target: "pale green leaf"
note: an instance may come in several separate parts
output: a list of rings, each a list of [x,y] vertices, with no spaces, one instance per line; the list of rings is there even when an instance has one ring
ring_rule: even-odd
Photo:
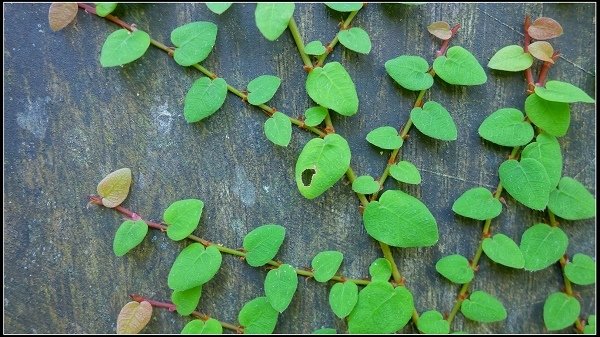
[[[392,150],[400,148],[403,144],[403,139],[399,136],[398,131],[394,128],[390,126],[382,126],[384,127],[379,127],[373,130],[367,134],[366,140],[373,145],[383,149]]]
[[[102,47],[100,58],[101,67],[110,67],[123,65],[134,61],[144,55],[150,44],[150,37],[146,32],[139,30],[131,32],[125,29],[119,29],[108,36]]]
[[[306,110],[305,113],[305,118],[304,123],[308,126],[314,127],[322,123],[329,111],[325,108],[320,106],[315,106],[317,107],[312,107]]]
[[[194,82],[192,86],[185,96],[184,107],[184,117],[187,123],[194,123],[208,117],[218,110],[223,104],[227,95],[227,84],[225,80],[221,78],[217,78],[213,80],[207,77],[202,77]]]
[[[562,174],[563,161],[560,146],[556,138],[546,133],[542,132],[537,136],[536,141],[526,146],[521,153],[521,159],[530,158],[538,161],[545,167],[549,180],[549,187],[552,191],[558,184]]]
[[[499,177],[503,187],[511,196],[524,205],[535,210],[545,210],[549,197],[550,182],[546,170],[542,164],[536,160],[531,158],[523,158],[520,162],[512,159],[506,161],[501,164],[499,168]]]
[[[450,331],[450,325],[448,321],[444,319],[444,318],[440,312],[433,310],[422,313],[417,323],[417,327],[422,333],[429,334],[448,334]]]
[[[554,331],[566,328],[573,324],[578,318],[581,308],[579,301],[576,298],[561,292],[555,292],[546,299],[543,310],[544,323],[548,331]]]
[[[546,83],[545,87],[535,86],[535,93],[543,99],[554,102],[573,103],[577,102],[590,103],[595,103],[595,100],[582,90],[579,88],[569,83],[553,80]]]
[[[326,64],[323,68],[319,67],[314,68],[309,74],[306,81],[306,89],[309,95],[317,104],[335,111],[344,116],[351,116],[357,113],[359,101],[354,83],[345,68],[339,62],[331,62]]]
[[[416,91],[427,90],[432,86],[434,81],[432,76],[429,72],[429,64],[424,58],[417,56],[403,55],[396,58],[389,60],[385,63],[385,67],[388,74],[401,86],[406,89]]]
[[[358,176],[352,184],[352,190],[357,193],[364,194],[372,194],[380,190],[381,187],[378,182],[375,181],[373,177],[367,175],[363,176]]]
[[[511,268],[520,269],[524,267],[525,261],[522,253],[517,244],[509,237],[503,234],[497,234],[492,237],[485,238],[482,245],[483,250],[490,259],[495,262]]]
[[[428,136],[437,139],[445,141],[457,140],[457,131],[455,123],[447,110],[439,103],[432,101],[428,101],[423,106],[412,109],[410,116],[414,125],[419,131]]]
[[[335,283],[331,289],[329,295],[329,304],[332,310],[336,316],[342,319],[349,315],[354,308],[358,300],[358,286],[351,282]]]
[[[498,145],[513,147],[527,144],[534,138],[534,130],[530,123],[526,122],[523,114],[520,110],[513,108],[504,108],[496,111],[486,118],[481,125],[478,130],[479,135],[483,138]]]
[[[311,266],[313,270],[314,274],[314,279],[319,282],[326,282],[330,280],[337,272],[341,265],[343,258],[343,254],[338,251],[324,251],[319,253],[312,259]]]
[[[579,253],[574,255],[571,261],[566,264],[565,269],[565,274],[569,280],[573,283],[580,285],[590,285],[596,283],[596,264],[593,258],[589,256],[584,254]]]
[[[96,14],[101,17],[105,17],[116,9],[118,3],[93,3],[96,5],[95,10],[96,10]]]
[[[407,161],[401,161],[391,166],[389,172],[392,177],[398,181],[410,184],[421,184],[421,176],[418,170],[415,165]]]
[[[224,2],[222,3],[206,3],[206,6],[214,13],[219,15],[225,12],[225,11],[233,4],[228,2]]]
[[[523,234],[521,239],[520,248],[523,254],[525,261],[525,270],[532,271],[542,270],[558,261],[565,253],[568,245],[568,236],[558,227],[552,227],[546,224],[539,223],[527,229]]]
[[[255,21],[259,30],[264,37],[271,41],[275,40],[284,32],[287,27],[289,22],[293,15],[295,8],[295,3],[258,3],[255,12]]]
[[[210,53],[215,45],[217,32],[217,27],[214,23],[198,21],[186,24],[177,28],[171,32],[171,41],[176,48],[173,55],[174,60],[181,66],[190,66],[204,60]]]
[[[323,42],[316,40],[318,41],[312,41],[305,45],[304,50],[306,54],[311,55],[319,56],[326,52],[326,47],[321,43]]]
[[[177,313],[184,316],[190,315],[197,308],[199,301],[201,297],[202,289],[202,285],[196,287],[181,291],[173,291],[171,296],[171,300],[176,307]]]
[[[495,53],[488,63],[488,67],[497,70],[517,72],[527,69],[533,64],[533,59],[532,55],[524,51],[523,47],[516,45],[510,45],[501,49]]]
[[[503,304],[493,296],[483,291],[474,291],[469,298],[464,300],[461,306],[461,311],[466,318],[479,322],[486,323],[501,321],[507,318],[507,313]]]
[[[387,259],[383,258],[379,258],[372,262],[369,268],[369,273],[373,282],[378,281],[388,282],[392,274],[392,268],[390,263]]]
[[[281,313],[288,307],[297,288],[298,282],[298,277],[294,268],[288,264],[283,264],[276,269],[270,270],[267,274],[264,285],[265,294],[269,302],[274,309]]]
[[[171,239],[177,241],[184,239],[196,229],[199,223],[204,204],[200,199],[186,199],[184,200],[180,200],[173,203],[166,209],[163,215],[164,222],[168,225],[167,230],[167,236]]]
[[[330,328],[320,328],[322,329],[318,329],[312,332],[312,334],[337,334],[337,333],[336,329]]]
[[[326,6],[336,11],[343,12],[348,12],[357,11],[361,9],[363,5],[363,3],[341,3],[331,2],[329,3],[325,3]]]
[[[281,79],[279,77],[271,75],[263,75],[254,79],[248,84],[247,88],[249,92],[248,97],[248,102],[253,105],[260,105],[265,103],[269,101],[275,94],[281,83]]]
[[[478,220],[482,220],[492,219],[498,216],[502,210],[502,205],[500,201],[494,197],[488,189],[481,187],[477,187],[466,191],[454,202],[452,209],[454,212],[462,216]]]
[[[238,321],[244,328],[244,334],[270,334],[274,331],[277,321],[279,313],[271,306],[266,297],[259,297],[246,303],[238,314]]]
[[[459,46],[455,46],[448,49],[446,55],[436,58],[433,64],[433,68],[438,76],[447,83],[458,85],[479,85],[485,83],[487,80],[487,75],[475,57],[467,50]]]
[[[596,315],[589,315],[588,318],[587,323],[584,328],[584,334],[595,334],[596,332]]]
[[[455,254],[444,257],[437,262],[435,267],[438,272],[443,276],[449,280],[454,283],[460,284],[464,284],[470,282],[474,276],[474,272],[470,265],[469,261],[462,255]]]
[[[137,246],[142,242],[146,235],[148,231],[148,225],[142,220],[132,221],[134,220],[125,220],[120,226],[116,232],[113,243],[113,251],[116,256],[122,256]]]
[[[121,204],[126,198],[128,194],[132,179],[131,170],[128,168],[123,168],[112,172],[105,177],[98,183],[97,188],[98,195],[102,197],[101,202],[106,207],[113,208]]]
[[[246,251],[246,261],[250,266],[257,267],[262,266],[275,257],[285,237],[285,228],[279,225],[267,224],[254,229],[245,236],[243,242],[243,247]]]
[[[528,52],[534,57],[542,61],[549,62],[553,64],[555,60],[551,59],[554,54],[554,49],[550,43],[546,41],[536,41],[531,43],[528,48]]]
[[[367,54],[371,51],[372,45],[368,33],[361,28],[357,27],[353,27],[353,28],[342,30],[338,33],[339,42],[347,48],[356,52],[363,54]]]
[[[210,318],[204,322],[198,319],[193,320],[186,325],[181,332],[181,334],[223,334],[223,329],[220,322],[212,318]]]
[[[566,134],[570,124],[570,109],[568,103],[554,102],[543,99],[534,93],[528,96],[525,102],[525,112],[530,120],[537,126],[546,132],[554,136],[560,137]]]
[[[592,194],[578,181],[569,177],[562,177],[558,185],[558,188],[552,191],[549,198],[548,207],[555,215],[567,220],[581,220],[595,217],[596,213],[596,200]]]
[[[190,289],[201,285],[213,278],[220,268],[222,260],[221,252],[214,246],[210,246],[206,249],[199,243],[193,243],[182,250],[173,264],[168,276],[168,287],[174,290],[181,291]]]
[[[272,142],[277,145],[286,147],[291,140],[292,132],[292,127],[290,119],[287,115],[278,111],[273,114],[273,116],[267,119],[264,125],[264,131],[267,138]]]

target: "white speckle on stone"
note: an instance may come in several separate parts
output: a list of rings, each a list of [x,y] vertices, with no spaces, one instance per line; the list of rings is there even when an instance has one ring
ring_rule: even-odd
[[[164,134],[170,132],[173,120],[173,116],[168,110],[168,102],[165,102],[164,104],[150,108],[150,114],[151,114],[159,132],[159,133]]]
[[[243,204],[247,206],[251,206],[255,204],[256,198],[256,189],[254,185],[248,180],[245,170],[240,166],[236,166],[236,177],[234,185],[232,192],[241,200]]]
[[[269,186],[264,185],[263,188],[265,191],[266,192],[268,193],[270,188]]]
[[[17,124],[22,128],[32,133],[36,138],[41,139],[45,138],[48,121],[48,114],[46,110],[46,104],[50,102],[50,97],[46,96],[45,98],[37,97],[33,103],[29,99],[29,104],[24,111],[17,112]]]

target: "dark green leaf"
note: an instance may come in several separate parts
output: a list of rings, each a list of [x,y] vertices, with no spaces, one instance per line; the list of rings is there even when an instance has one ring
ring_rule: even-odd
[[[398,131],[394,128],[390,126],[382,126],[384,127],[379,127],[373,130],[367,134],[366,140],[373,145],[383,149],[391,150],[400,148],[403,143],[403,139],[399,136]]]
[[[264,127],[264,131],[267,138],[272,142],[277,145],[286,147],[291,140],[292,132],[292,128],[290,118],[285,114],[281,112],[277,111],[265,122]]]
[[[284,32],[287,27],[289,22],[293,15],[295,8],[295,3],[258,3],[255,12],[255,21],[258,28],[264,37],[271,41],[275,40]]]
[[[347,48],[356,52],[364,54],[368,54],[371,50],[372,46],[368,33],[361,28],[357,27],[353,27],[353,28],[342,30],[338,33],[339,42]]]
[[[281,313],[288,307],[297,288],[298,282],[298,277],[294,268],[288,264],[283,264],[276,269],[270,270],[267,274],[264,285],[265,294],[269,302],[274,309]]]
[[[454,202],[452,209],[454,212],[462,216],[478,220],[482,220],[492,219],[498,216],[502,210],[502,205],[500,201],[494,197],[490,191],[482,187],[477,187],[466,191]]]
[[[573,283],[580,285],[590,285],[596,283],[596,264],[593,258],[587,255],[578,253],[573,256],[572,260],[566,265],[564,270],[565,274],[569,280]]]
[[[521,241],[520,248],[525,259],[525,270],[532,271],[542,270],[556,262],[565,254],[568,244],[568,237],[559,227],[551,227],[545,224],[540,223],[531,227],[524,232]]]
[[[249,92],[248,97],[248,102],[253,105],[260,105],[265,103],[269,101],[275,94],[281,83],[281,79],[279,77],[270,75],[263,75],[254,79],[249,83],[247,88]]]
[[[361,9],[363,5],[363,3],[341,3],[331,2],[329,3],[325,3],[326,6],[336,11],[343,12],[349,12],[356,11]]]
[[[167,236],[171,239],[177,241],[184,239],[196,229],[199,223],[204,204],[201,200],[195,199],[187,199],[185,200],[180,200],[173,203],[166,209],[163,215],[164,222],[168,225],[167,230]]]
[[[528,96],[525,102],[525,111],[528,117],[534,124],[548,133],[554,136],[560,137],[566,134],[570,124],[570,111],[568,103],[555,102],[544,100],[534,93]]]
[[[123,256],[129,251],[134,248],[142,242],[148,231],[148,227],[146,223],[142,220],[132,221],[134,220],[125,220],[121,225],[116,232],[113,243],[113,250],[116,256]]]
[[[304,123],[308,126],[312,126],[310,127],[316,126],[322,123],[328,113],[328,111],[326,108],[319,106],[315,107],[313,107],[306,110],[305,113],[305,118]]]
[[[457,140],[457,131],[455,123],[447,110],[439,103],[432,101],[428,101],[423,106],[412,109],[411,114],[411,119],[415,127],[424,134],[430,137],[445,141]]]
[[[461,85],[479,85],[485,83],[487,80],[487,75],[475,57],[467,50],[459,46],[455,46],[448,49],[446,56],[440,56],[434,60],[433,67],[436,73],[441,79],[450,84]]]
[[[321,41],[316,40],[318,41],[312,41],[307,44],[304,48],[306,54],[311,55],[319,56],[326,52],[326,48],[321,42]]]
[[[479,128],[478,132],[481,137],[489,141],[499,145],[511,147],[524,145],[529,143],[534,138],[534,130],[530,123],[526,122],[523,114],[520,110],[512,108],[504,108],[496,111],[485,119]]]
[[[580,311],[580,303],[576,298],[561,292],[555,292],[547,298],[544,304],[543,312],[544,322],[548,331],[554,331],[566,328],[573,324],[578,318]]]
[[[592,194],[581,183],[574,179],[569,177],[563,177],[558,184],[558,188],[552,191],[549,198],[548,207],[555,215],[567,220],[581,220],[595,217],[596,213],[596,200]]]
[[[93,3],[97,6],[95,8],[97,16],[105,17],[109,14],[112,13],[117,6],[117,3]]]
[[[202,289],[202,285],[196,287],[181,291],[173,291],[171,296],[171,300],[176,307],[177,312],[181,315],[185,316],[189,315],[197,308],[199,301],[201,297]]]
[[[329,303],[332,310],[336,316],[342,319],[349,315],[355,306],[358,300],[358,286],[351,282],[335,283],[330,291],[329,296]]]
[[[549,187],[551,191],[558,185],[562,172],[563,161],[560,146],[556,138],[546,133],[542,132],[537,136],[536,141],[526,146],[521,153],[521,159],[530,158],[538,161],[545,167],[549,180]]]
[[[496,52],[489,62],[487,67],[498,70],[516,72],[528,69],[533,63],[533,58],[531,54],[525,52],[521,46],[515,45],[509,45]]]
[[[401,86],[406,89],[415,91],[426,90],[430,88],[433,84],[433,78],[429,72],[429,64],[424,58],[417,56],[403,55],[396,58],[389,60],[385,63],[385,67],[388,74]]]
[[[470,282],[474,276],[474,272],[470,265],[468,260],[461,255],[455,254],[444,257],[436,263],[436,270],[443,276],[449,280],[454,283],[460,284],[464,284]]]
[[[131,32],[125,29],[119,29],[108,36],[102,47],[100,58],[101,67],[110,67],[123,65],[136,60],[144,55],[150,44],[150,37],[146,32],[139,30]]]
[[[257,267],[262,266],[275,257],[285,237],[285,228],[281,226],[273,224],[267,224],[254,229],[246,235],[243,242],[243,246],[246,251],[246,261],[250,266]]]
[[[392,177],[398,181],[410,184],[421,184],[421,176],[417,168],[411,163],[407,161],[401,161],[391,166],[389,172]]]
[[[376,192],[380,190],[380,186],[378,182],[375,181],[373,177],[366,175],[357,177],[355,181],[352,184],[352,188],[354,192],[364,194],[371,194]]]
[[[277,321],[279,313],[271,306],[266,297],[259,297],[246,303],[239,313],[238,318],[239,323],[244,327],[244,334],[270,334],[274,331]]]
[[[476,291],[471,294],[469,299],[465,299],[461,306],[461,311],[466,318],[479,322],[486,323],[501,321],[507,318],[507,314],[506,309],[500,301],[491,295],[483,291]]]
[[[595,100],[582,90],[579,88],[569,83],[558,81],[548,81],[545,87],[536,86],[535,91],[536,94],[543,99],[554,102],[573,103],[577,102],[590,103],[595,103]]]
[[[444,319],[444,318],[440,312],[433,310],[422,313],[418,320],[417,325],[418,329],[423,333],[428,334],[448,334],[450,331],[450,326],[448,321]]]
[[[181,332],[181,334],[222,334],[223,330],[220,322],[212,318],[210,318],[204,322],[198,319],[193,320],[186,325]]]
[[[390,263],[387,259],[383,258],[378,258],[370,265],[369,269],[369,273],[373,282],[378,281],[388,282],[392,274],[392,268]]]
[[[319,282],[326,282],[330,280],[337,272],[341,265],[343,258],[343,253],[336,251],[324,251],[317,254],[313,259],[311,263],[311,266],[313,270],[315,280]]]
[[[344,116],[351,116],[357,113],[359,101],[354,83],[348,73],[340,63],[336,62],[331,62],[326,64],[323,68],[319,67],[315,68],[309,73],[306,83],[306,89],[309,95],[317,104],[335,111]]]
[[[499,168],[499,175],[500,181],[505,189],[511,196],[524,205],[535,210],[544,210],[548,202],[550,182],[546,170],[542,164],[536,160],[531,158],[523,158],[520,162],[512,159],[506,161],[501,164]]]
[[[206,3],[206,6],[214,13],[219,15],[225,12],[225,11],[233,4],[228,2],[224,2],[222,3]]]
[[[177,28],[171,32],[171,41],[176,48],[173,55],[174,60],[181,66],[189,66],[203,61],[210,53],[215,45],[217,32],[217,26],[210,22],[204,22],[200,21],[186,24]]]
[[[206,249],[199,243],[193,243],[181,251],[174,263],[168,276],[168,287],[174,290],[181,291],[187,290],[201,285],[212,279],[219,269],[222,261],[222,256],[216,246],[210,246]]]
[[[194,83],[186,95],[184,105],[184,116],[187,123],[197,122],[211,115],[219,109],[224,103],[227,93],[227,84],[223,78],[217,78],[213,80],[207,77],[202,77],[194,82]]]
[[[503,234],[497,234],[490,238],[484,239],[482,247],[485,253],[492,261],[512,268],[519,269],[523,268],[525,263],[524,257],[517,244],[509,237]]]

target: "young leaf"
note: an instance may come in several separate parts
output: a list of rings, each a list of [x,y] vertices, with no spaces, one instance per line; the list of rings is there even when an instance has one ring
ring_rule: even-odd
[[[264,37],[271,41],[275,40],[284,32],[287,27],[289,22],[293,15],[295,8],[295,3],[258,3],[255,12],[255,21],[258,28]]]
[[[356,11],[361,9],[363,5],[363,3],[341,3],[331,2],[329,3],[325,3],[326,6],[336,11],[343,12],[349,12]]]
[[[449,280],[454,283],[460,284],[464,284],[470,282],[474,276],[474,272],[470,265],[469,261],[462,255],[454,254],[445,257],[439,260],[436,264],[436,270],[443,276]]]
[[[266,297],[259,297],[246,303],[238,314],[238,320],[241,325],[244,326],[244,334],[270,334],[274,331],[277,321],[279,313],[271,306]]]
[[[150,44],[150,37],[146,32],[139,30],[131,32],[125,29],[119,29],[108,36],[102,47],[100,58],[101,67],[109,67],[118,66],[132,62],[144,55]]]
[[[387,334],[395,332],[404,327],[410,318],[414,309],[413,296],[405,287],[398,287],[394,289],[392,285],[386,282],[372,282],[363,289],[359,294],[357,303],[354,309],[350,314],[348,318],[348,331],[353,334]]]
[[[315,106],[317,107],[312,107],[306,110],[305,113],[305,118],[304,123],[308,126],[314,127],[315,126],[319,125],[325,118],[328,112],[329,111],[325,108],[320,106]]]
[[[444,21],[437,21],[427,26],[427,30],[433,35],[437,37],[442,40],[447,40],[451,38],[452,36],[452,32],[450,27],[448,23]]]
[[[375,181],[373,177],[366,175],[357,177],[355,181],[352,184],[352,190],[357,193],[366,194],[372,194],[380,190],[381,187],[378,182]]]
[[[335,315],[341,319],[343,319],[351,313],[355,306],[358,300],[358,286],[351,282],[335,283],[331,289],[329,295],[329,303],[331,308]]]
[[[436,220],[426,206],[419,200],[399,190],[388,190],[382,194],[379,201],[370,202],[363,214],[363,220],[367,233],[377,240],[395,247],[421,247],[432,246],[438,241],[439,235]]]
[[[498,216],[502,210],[502,205],[500,201],[494,197],[488,189],[481,187],[477,187],[466,191],[454,202],[452,209],[454,212],[462,216],[483,221],[483,220],[492,219]]]
[[[414,125],[419,131],[428,136],[437,139],[445,141],[457,140],[457,131],[455,123],[447,110],[439,103],[432,101],[428,101],[421,107],[413,108],[410,115]]]
[[[323,42],[316,40],[318,41],[312,41],[305,45],[304,49],[306,54],[311,55],[319,56],[326,52],[326,47],[321,43]]]
[[[373,282],[379,281],[388,282],[392,274],[392,268],[390,263],[387,259],[383,258],[378,258],[370,265],[369,269],[369,273]]]
[[[526,146],[521,153],[521,158],[531,158],[540,162],[546,170],[549,180],[549,187],[551,191],[558,185],[562,172],[562,166],[563,164],[560,146],[556,138],[546,133],[542,132],[537,136],[536,141]]]
[[[351,116],[357,113],[359,103],[355,85],[350,76],[343,66],[337,62],[331,62],[326,64],[323,68],[319,67],[313,69],[309,74],[306,81],[306,90],[311,99],[321,106],[335,111],[344,116]]]
[[[583,333],[586,334],[595,334],[596,332],[596,315],[589,315],[588,317],[587,324],[585,325]]]
[[[180,200],[173,203],[166,209],[163,215],[164,222],[168,225],[167,230],[167,236],[174,241],[182,240],[192,233],[198,227],[204,204],[200,199],[186,199],[184,200]]]
[[[206,3],[206,5],[210,11],[211,10],[214,13],[219,15],[225,12],[225,11],[233,4],[228,2],[224,2],[222,3]]]
[[[581,309],[579,301],[576,298],[561,292],[555,292],[546,299],[543,310],[544,323],[548,331],[560,330],[568,327],[574,323],[578,318]]]
[[[349,146],[346,140],[342,137],[336,134],[330,134],[322,139],[316,138],[309,141],[304,147],[298,158],[295,168],[295,179],[300,192],[306,199],[313,199],[319,196],[331,187],[341,178],[349,168],[351,155]]]
[[[491,295],[483,291],[476,291],[471,294],[469,299],[465,299],[461,306],[461,311],[466,318],[479,322],[486,323],[501,321],[507,318],[507,314],[506,309],[500,301]]]
[[[558,188],[552,191],[549,198],[548,207],[553,213],[562,218],[568,220],[581,220],[595,217],[596,213],[596,201],[592,194],[578,181],[569,177],[563,177],[558,184]]]
[[[222,256],[216,246],[210,246],[206,249],[199,243],[193,243],[182,250],[173,264],[168,276],[168,287],[174,290],[181,291],[187,290],[201,285],[212,279],[219,269],[222,261]]]
[[[227,84],[225,80],[221,78],[217,78],[213,80],[207,77],[202,77],[194,82],[192,86],[185,96],[184,109],[184,116],[187,123],[194,123],[208,117],[218,110],[224,103],[227,93]]]
[[[48,14],[49,25],[52,30],[56,32],[62,29],[74,20],[78,11],[78,7],[77,3],[63,3],[55,2],[51,3]]]
[[[122,307],[117,319],[117,334],[136,334],[142,330],[147,325],[151,318],[152,312],[152,307],[150,303],[146,301],[139,302],[133,301]]]
[[[112,172],[102,179],[97,186],[97,192],[102,199],[102,204],[106,207],[113,208],[121,204],[126,198],[128,194],[132,179],[131,174],[131,170],[128,168],[123,168]]]
[[[540,17],[533,22],[528,29],[528,32],[531,37],[537,40],[545,40],[557,37],[563,34],[563,29],[559,23],[553,19],[545,17]]]
[[[247,88],[249,92],[248,97],[248,102],[253,105],[260,105],[265,103],[269,101],[275,94],[281,83],[281,79],[279,77],[270,75],[263,75],[254,79],[249,83]]]
[[[298,276],[294,268],[288,264],[283,264],[276,269],[270,270],[267,274],[264,285],[265,293],[268,301],[274,309],[281,313],[288,307],[297,288],[298,282]]]
[[[568,236],[558,227],[551,227],[546,224],[539,223],[531,227],[524,232],[521,239],[520,249],[525,260],[525,270],[532,271],[542,270],[556,262],[565,254],[568,244]]]
[[[403,144],[403,139],[399,136],[398,131],[394,128],[390,126],[383,126],[373,130],[367,134],[366,140],[373,145],[383,149],[392,150],[400,148]]]
[[[105,17],[116,9],[117,5],[117,3],[93,3],[96,5],[95,10],[96,10],[96,14],[101,17]]]
[[[528,52],[534,57],[540,60],[549,62],[553,64],[554,62],[552,58],[553,54],[554,54],[554,50],[551,44],[545,41],[537,41],[530,44],[528,48]]]
[[[566,134],[570,124],[570,111],[568,103],[555,102],[544,100],[534,93],[528,96],[525,102],[525,112],[530,120],[537,126],[546,132],[554,136],[560,137]]]
[[[243,247],[246,251],[246,261],[250,266],[257,267],[262,266],[275,257],[285,237],[285,228],[279,225],[271,224],[267,224],[254,229],[245,236],[243,242]]]
[[[361,28],[357,27],[353,27],[353,28],[342,30],[338,33],[339,42],[347,48],[356,52],[363,54],[367,54],[371,51],[372,45],[368,33]]]
[[[596,283],[596,264],[593,258],[589,256],[584,254],[578,253],[573,256],[572,261],[568,262],[565,268],[565,274],[569,280],[573,283],[580,285],[590,285]]]
[[[198,319],[193,320],[186,325],[181,332],[181,334],[222,334],[223,330],[220,322],[212,318],[210,318],[204,322]]]
[[[291,141],[292,131],[291,121],[287,115],[281,112],[277,111],[265,122],[264,127],[264,131],[267,138],[272,142],[277,145],[286,147],[289,143]]]
[[[177,47],[174,52],[173,57],[176,62],[182,66],[190,66],[204,60],[210,53],[215,45],[217,32],[217,27],[214,23],[199,21],[186,24],[177,28],[171,32],[171,42]]]
[[[330,328],[320,328],[322,329],[318,329],[312,332],[312,334],[337,334],[337,333],[336,329]]]
[[[509,237],[503,234],[497,234],[490,238],[485,238],[482,245],[483,250],[488,257],[493,261],[511,268],[520,269],[524,267],[525,261],[522,253],[517,244]]]
[[[337,272],[341,265],[343,258],[343,253],[336,251],[324,251],[317,254],[313,259],[311,263],[311,266],[313,270],[315,280],[319,282],[326,282],[330,280]]]
[[[595,103],[595,100],[588,95],[581,89],[569,83],[553,80],[555,81],[548,81],[545,87],[536,86],[535,89],[536,94],[543,99],[554,102],[573,103],[579,102],[588,103]]]
[[[384,64],[387,72],[399,85],[408,90],[419,91],[428,89],[432,86],[434,81],[432,75],[428,72],[429,68],[428,62],[424,58],[417,56],[403,55],[396,58],[389,60]]]
[[[441,56],[435,59],[433,64],[433,68],[438,76],[447,83],[457,85],[479,85],[485,83],[487,80],[487,75],[475,57],[467,50],[459,46],[455,46],[448,49],[446,56]]]
[[[536,160],[531,158],[523,158],[520,162],[512,159],[506,161],[501,164],[499,168],[499,175],[500,181],[507,192],[515,199],[524,205],[535,210],[544,210],[548,202],[550,185],[549,179],[546,170],[542,164]]]
[[[488,67],[497,70],[517,72],[527,69],[533,64],[533,58],[531,54],[525,52],[521,46],[515,45],[510,45],[501,49],[495,53],[488,63]]]
[[[429,334],[448,334],[450,331],[449,321],[445,320],[443,316],[440,312],[433,310],[422,313],[417,323],[417,327],[422,333]]]
[[[197,308],[199,301],[201,297],[202,289],[202,285],[196,287],[181,291],[173,291],[171,296],[171,300],[176,307],[177,313],[183,316],[189,315]]]
[[[148,225],[142,220],[135,221],[131,220],[125,220],[121,225],[116,232],[113,243],[113,250],[116,256],[123,256],[129,251],[134,248],[142,242],[148,231]]]
[[[503,108],[496,111],[486,118],[481,125],[478,130],[479,135],[483,138],[498,145],[513,147],[527,144],[534,138],[534,130],[530,123],[526,122],[523,114],[520,110],[513,108]]]
[[[392,177],[398,181],[410,184],[421,184],[421,177],[419,172],[415,165],[407,161],[401,161],[396,164],[391,166],[389,172]]]

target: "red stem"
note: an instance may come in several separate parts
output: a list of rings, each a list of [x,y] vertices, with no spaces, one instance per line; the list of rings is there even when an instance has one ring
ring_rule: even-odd
[[[105,16],[105,20],[106,19],[113,22],[118,25],[130,31],[133,31],[134,29],[132,26],[121,20],[117,17],[113,15],[110,14]],[[78,3],[78,7],[86,11],[87,12],[92,14],[97,15],[95,8],[91,6],[84,3]]]
[[[451,29],[451,33],[452,33],[450,38],[446,40],[444,40],[439,50],[437,51],[436,52],[436,57],[438,57],[445,54],[449,46],[449,43],[452,38],[456,35],[461,26],[462,25],[458,24]]]
[[[528,32],[528,30],[531,24],[531,21],[529,15],[526,15],[524,23],[524,46],[523,48],[525,52],[528,52],[528,48],[531,42],[531,38]],[[525,70],[525,76],[527,83],[528,88],[526,93],[530,94],[534,92],[535,87],[532,70],[531,67],[530,67]]]
[[[546,82],[547,78],[547,75],[550,69],[553,65],[559,58],[560,57],[560,53],[558,52],[554,52],[552,56],[552,58],[553,62],[551,62],[545,61],[542,66],[539,75],[538,80],[536,84],[538,86],[544,86]]]
[[[124,215],[124,216],[133,220],[142,220],[142,218],[136,213],[120,205],[113,208],[115,210]],[[167,231],[167,226],[157,223],[149,221],[144,221],[149,227],[163,231]],[[102,202],[102,197],[95,195],[88,196],[91,203],[101,206],[104,206]]]

